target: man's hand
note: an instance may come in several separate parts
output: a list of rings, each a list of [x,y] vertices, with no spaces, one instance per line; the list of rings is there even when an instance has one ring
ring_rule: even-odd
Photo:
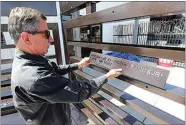
[[[117,76],[121,75],[122,71],[121,67],[120,69],[111,69],[106,75],[107,79],[112,78],[119,77]]]
[[[80,68],[88,66],[90,63],[90,58],[88,57],[83,58],[78,64],[79,69]]]

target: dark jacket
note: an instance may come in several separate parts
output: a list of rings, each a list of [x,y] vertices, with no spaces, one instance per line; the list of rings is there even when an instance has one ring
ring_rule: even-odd
[[[13,97],[15,107],[18,111],[23,117],[28,124],[39,125],[62,125],[71,124],[71,119],[70,108],[69,103],[77,103],[81,102],[86,99],[87,99],[98,91],[99,91],[102,85],[108,81],[105,75],[99,77],[95,79],[88,81],[72,81],[67,78],[63,77],[63,75],[74,70],[78,69],[77,63],[64,66],[58,66],[53,62],[51,62],[44,57],[40,56],[33,55],[16,50],[16,54],[13,62],[11,82],[11,86]]]

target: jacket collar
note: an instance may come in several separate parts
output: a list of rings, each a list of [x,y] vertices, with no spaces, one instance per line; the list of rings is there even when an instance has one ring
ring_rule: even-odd
[[[43,56],[33,55],[22,51],[16,48],[16,54],[15,52],[16,57],[20,59],[24,59],[35,62],[44,64],[45,63],[47,62],[45,61],[49,61]]]

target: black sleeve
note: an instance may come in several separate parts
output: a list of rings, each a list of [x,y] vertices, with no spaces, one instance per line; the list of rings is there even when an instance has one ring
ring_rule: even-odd
[[[51,63],[54,68],[55,68],[56,72],[60,74],[61,75],[65,75],[65,74],[73,71],[78,69],[78,64],[76,63],[71,64],[67,65],[61,65],[57,66],[56,63],[52,62]]]
[[[105,75],[99,77],[91,80],[89,81],[81,81],[77,80],[75,81],[71,81],[68,79],[60,75],[53,73],[46,73],[45,76],[43,76],[35,82],[35,84],[31,87],[30,92],[32,94],[36,97],[46,100],[51,103],[70,103],[81,102],[94,94],[98,91],[99,91],[102,85],[107,82],[107,79]]]

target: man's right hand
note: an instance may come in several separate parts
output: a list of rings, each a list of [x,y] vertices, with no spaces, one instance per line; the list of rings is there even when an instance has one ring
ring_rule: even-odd
[[[111,69],[106,75],[107,79],[112,78],[118,77],[120,74],[121,76],[122,70],[121,68],[118,69]]]

